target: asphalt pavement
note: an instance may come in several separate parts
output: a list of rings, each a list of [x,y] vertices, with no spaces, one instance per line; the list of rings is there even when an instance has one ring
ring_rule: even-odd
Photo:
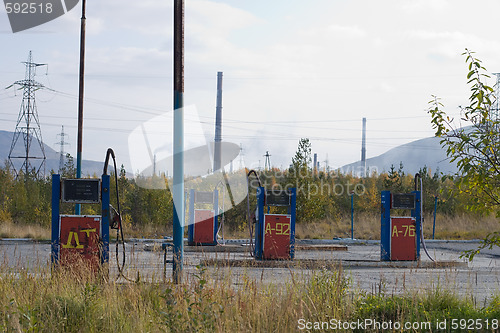
[[[337,240],[298,240],[297,244],[303,245],[296,253],[295,260],[286,264],[253,266],[249,265],[231,265],[232,262],[252,263],[254,260],[247,250],[247,240],[227,240],[226,249],[216,251],[209,248],[193,250],[187,247],[184,256],[184,275],[187,282],[202,269],[216,278],[231,278],[233,284],[238,285],[249,279],[269,284],[283,285],[299,278],[304,279],[321,269],[340,269],[350,282],[350,288],[353,293],[360,291],[375,293],[399,294],[409,292],[416,292],[420,293],[437,289],[446,290],[461,296],[470,298],[479,305],[483,305],[495,295],[500,295],[500,247],[484,251],[476,256],[471,263],[460,257],[462,251],[477,248],[480,241],[427,241],[426,246],[431,257],[438,262],[450,264],[441,266],[433,265],[422,248],[420,261],[407,266],[394,263],[380,262],[380,244],[376,241],[341,239]],[[39,242],[21,239],[1,239],[0,244],[0,273],[11,274],[22,270],[34,273],[48,270],[50,259],[50,244],[46,242]],[[142,280],[156,280],[171,279],[172,271],[171,263],[164,265],[164,254],[160,247],[163,240],[132,239],[126,242],[126,268],[125,273],[133,279],[139,274]],[[112,243],[110,249],[110,278],[118,278],[115,247]],[[343,245],[346,250],[330,249],[318,249],[317,245]],[[301,265],[300,262],[313,262],[317,265]],[[220,264],[221,260],[229,264]],[[169,252],[166,257],[172,258]],[[216,266],[209,262],[217,262]]]

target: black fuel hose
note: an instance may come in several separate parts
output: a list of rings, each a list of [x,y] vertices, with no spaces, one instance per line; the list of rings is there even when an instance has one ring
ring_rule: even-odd
[[[247,220],[249,228],[250,244],[250,252],[251,256],[254,256],[255,246],[253,240],[254,228],[254,224],[256,220],[257,219],[254,215],[252,219],[250,207],[250,190],[251,186],[249,179],[250,175],[253,174],[257,180],[260,188],[262,185],[259,177],[256,171],[252,169],[247,174],[247,183],[248,187],[247,200]]]
[[[118,221],[116,229],[117,230],[116,239],[116,258],[118,273],[118,279],[121,275],[125,280],[132,282],[137,282],[131,279],[124,275],[124,268],[126,260],[126,256],[125,243],[122,222],[121,216],[121,212],[118,188],[118,174],[115,155],[113,149],[108,148],[104,164],[103,175],[107,175],[107,170],[109,162],[109,157],[111,156],[113,160],[115,179],[115,188],[117,204],[117,215]],[[119,257],[119,244],[123,245],[122,246],[122,261],[120,265]]]
[[[414,179],[415,183],[415,191],[417,191],[417,178],[419,179],[420,183],[421,198],[420,199],[420,213],[421,221],[420,225],[421,241],[424,251],[429,259],[433,262],[435,262],[435,259],[431,257],[426,247],[425,238],[424,240],[423,224],[424,220],[423,203],[423,199],[424,195],[423,190],[423,183],[421,175],[417,172]]]

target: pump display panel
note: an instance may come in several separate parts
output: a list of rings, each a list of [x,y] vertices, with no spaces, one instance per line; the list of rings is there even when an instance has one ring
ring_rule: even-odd
[[[289,206],[290,204],[290,193],[286,191],[282,191],[266,190],[266,205],[275,206]]]
[[[71,203],[100,203],[100,179],[64,179],[62,182],[62,190],[61,201]]]
[[[415,209],[415,194],[411,193],[403,194],[399,194],[395,193],[391,195],[391,208],[396,209]]]
[[[208,203],[212,204],[214,201],[214,193],[212,192],[195,192],[195,202],[198,203]]]

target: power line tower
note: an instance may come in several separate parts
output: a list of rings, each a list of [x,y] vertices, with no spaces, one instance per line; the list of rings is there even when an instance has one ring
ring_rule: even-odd
[[[262,155],[266,158],[265,161],[265,168],[263,169],[268,170],[271,168],[270,157],[271,156],[267,150],[265,155]]]
[[[23,97],[15,131],[13,137],[8,158],[11,166],[14,170],[17,178],[22,171],[26,176],[32,173],[35,177],[39,177],[41,169],[45,174],[45,165],[46,159],[35,99],[35,92],[40,89],[45,88],[42,84],[35,81],[34,78],[36,74],[36,68],[40,66],[48,66],[45,64],[40,64],[32,62],[32,53],[30,50],[27,62],[23,62],[26,66],[25,80],[17,81],[7,88],[17,85],[23,89]],[[19,137],[22,137],[23,147],[21,148]],[[33,139],[37,140],[32,148]]]
[[[60,141],[55,143],[60,145],[60,155],[59,168],[58,172],[60,175],[63,169],[65,160],[64,146],[70,144],[66,142],[65,141],[65,137],[67,137],[69,135],[64,132],[64,126],[62,126],[61,131],[61,133],[56,136],[60,136]]]

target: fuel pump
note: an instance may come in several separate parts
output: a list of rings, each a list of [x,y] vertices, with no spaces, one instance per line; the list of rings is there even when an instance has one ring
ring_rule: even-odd
[[[408,193],[393,193],[386,191],[381,191],[381,261],[387,261],[409,260],[412,261],[420,260],[421,213],[421,191],[415,191]],[[391,209],[407,210],[411,210],[411,216],[391,216]]]
[[[54,266],[71,266],[78,262],[83,264],[83,267],[95,272],[102,271],[106,276],[109,272],[109,228],[117,230],[116,255],[119,275],[127,279],[123,274],[123,269],[125,262],[125,248],[122,223],[120,212],[120,202],[118,192],[118,181],[115,155],[111,147],[107,151],[102,175],[100,179],[64,179],[58,174],[52,174],[52,212],[51,251],[51,261]],[[101,215],[60,215],[60,202],[79,204],[94,204],[101,203]],[[117,209],[110,205],[110,177],[107,172],[110,157],[112,157],[115,171],[115,186]],[[121,265],[119,259],[119,244],[122,244],[123,253]]]
[[[102,175],[101,179],[61,179],[60,174],[52,174],[52,217],[51,246],[51,261],[54,266],[68,266],[80,263],[83,268],[97,273],[100,269],[107,275],[107,266],[109,259],[109,210],[110,176]],[[96,204],[101,203],[101,215],[60,215],[60,202],[80,204]]]
[[[212,192],[202,192],[191,189],[189,193],[189,215],[188,238],[188,245],[217,245],[218,219],[218,191],[217,189]],[[196,209],[197,205],[204,205],[205,207]]]
[[[294,258],[295,250],[295,230],[296,208],[296,188],[291,188],[284,190],[267,190],[263,187],[256,170],[250,170],[247,175],[247,181],[249,188],[247,199],[247,222],[249,227],[250,245],[250,254],[257,259],[276,259],[287,260]],[[254,183],[249,180],[252,174],[258,185],[256,192],[256,208],[253,210],[250,203],[250,188],[255,188]],[[286,207],[288,214],[270,214],[270,208],[273,207]]]
[[[279,191],[275,190],[267,190],[263,187],[257,188],[257,208],[255,234],[255,246],[254,255],[256,259],[294,259],[296,203],[296,189],[294,188]],[[270,207],[279,206],[287,208],[287,214],[270,214]]]

